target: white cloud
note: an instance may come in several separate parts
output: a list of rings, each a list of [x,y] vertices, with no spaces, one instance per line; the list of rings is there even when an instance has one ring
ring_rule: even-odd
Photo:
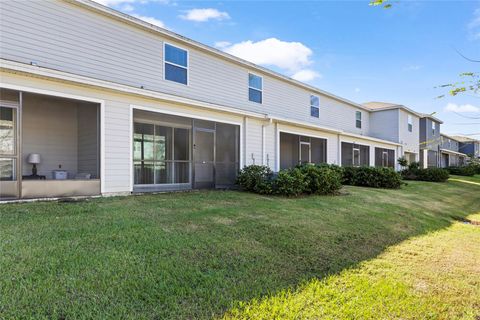
[[[444,111],[448,112],[465,113],[480,113],[480,107],[472,106],[474,105],[468,104],[459,105],[452,103],[448,103],[446,107],[445,106]]]
[[[359,88],[355,88],[354,91],[356,93],[358,93],[362,90]]]
[[[317,78],[321,77],[322,76],[318,73],[312,70],[308,69],[303,69],[305,70],[301,70],[295,73],[291,76],[292,78],[299,81],[306,82],[311,81]]]
[[[222,12],[216,9],[210,8],[205,8],[203,9],[193,9],[186,11],[184,15],[180,15],[181,18],[185,20],[193,21],[198,22],[205,22],[209,20],[223,20],[230,19],[230,15],[226,12]]]
[[[480,8],[479,8],[475,10],[473,14],[473,18],[469,23],[467,26],[469,30],[470,36],[471,39],[475,40],[480,39]]]
[[[126,3],[128,4],[124,4],[121,9],[122,11],[126,12],[130,12],[134,11],[135,7],[130,4]]]
[[[287,70],[292,74],[301,70],[313,62],[309,59],[313,53],[311,49],[299,42],[287,42],[279,40],[275,38],[269,38],[257,42],[253,42],[249,40],[227,46],[222,48],[226,52],[256,64],[274,66]]]
[[[164,23],[160,20],[153,17],[144,16],[136,14],[132,14],[133,17],[140,19],[146,22],[157,26],[162,28],[166,28]]]
[[[217,49],[222,49],[227,47],[231,45],[231,43],[227,41],[219,41],[214,43],[214,47],[219,48]]]

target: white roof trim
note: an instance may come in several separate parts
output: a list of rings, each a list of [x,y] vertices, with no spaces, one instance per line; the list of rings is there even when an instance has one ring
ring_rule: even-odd
[[[143,28],[182,43],[189,45],[227,60],[241,65],[246,68],[254,70],[282,80],[310,91],[313,93],[322,94],[331,98],[361,109],[369,112],[371,110],[363,105],[338,96],[307,84],[293,79],[274,71],[247,61],[217,49],[193,40],[180,35],[171,31],[151,24],[142,20],[116,10],[102,5],[96,2],[89,0],[63,0],[75,4],[83,7],[114,18],[123,22]]]
[[[441,147],[440,151],[445,153],[449,153],[463,156],[468,157],[468,155],[463,153],[447,149],[442,149]]]
[[[443,121],[428,114],[420,113],[409,108],[403,105],[391,105],[393,106],[389,106],[378,108],[368,108],[368,106],[366,106],[371,112],[382,111],[397,109],[402,109],[421,118],[429,118],[443,125]]]

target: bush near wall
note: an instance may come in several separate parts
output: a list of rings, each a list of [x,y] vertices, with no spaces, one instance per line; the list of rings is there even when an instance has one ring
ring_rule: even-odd
[[[449,173],[446,169],[438,168],[420,168],[419,163],[413,163],[408,166],[410,167],[400,172],[404,180],[413,180],[435,182],[446,182],[449,178]]]
[[[468,165],[466,166],[452,166],[447,168],[447,170],[450,174],[454,175],[467,176],[472,176],[476,174],[476,168],[472,165]]]
[[[402,176],[392,168],[376,167],[345,167],[343,177],[343,183],[349,185],[379,188],[397,189],[401,187],[402,183]]]
[[[267,167],[254,165],[248,166],[241,170],[237,178],[237,183],[242,190],[263,194],[274,194],[286,196],[298,196],[304,194],[336,194],[341,188],[342,175],[339,169],[324,165],[318,166],[311,164],[307,164],[290,169],[282,170],[276,175]]]

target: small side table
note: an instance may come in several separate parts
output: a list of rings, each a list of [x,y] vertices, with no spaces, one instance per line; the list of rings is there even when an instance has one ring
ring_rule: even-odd
[[[23,175],[22,178],[24,180],[46,180],[46,176],[44,175]]]

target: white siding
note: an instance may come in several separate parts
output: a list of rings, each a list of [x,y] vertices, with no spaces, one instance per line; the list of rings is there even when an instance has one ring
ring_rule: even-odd
[[[320,119],[311,117],[309,99],[311,92],[294,84],[260,73],[264,78],[264,104],[259,104],[248,101],[248,69],[238,64],[192,47],[184,46],[164,38],[158,34],[110,18],[67,2],[57,1],[0,1],[2,16],[0,27],[2,31],[0,57],[24,63],[37,62],[40,66],[138,87],[143,86],[149,90],[159,91],[245,110],[264,113],[279,117],[288,118],[341,129],[350,132],[365,135],[369,135],[369,119],[368,112],[348,104],[317,93],[320,98]],[[189,49],[189,86],[163,80],[163,44],[165,40],[172,44]],[[355,114],[356,110],[362,110],[362,129],[355,128]]]

